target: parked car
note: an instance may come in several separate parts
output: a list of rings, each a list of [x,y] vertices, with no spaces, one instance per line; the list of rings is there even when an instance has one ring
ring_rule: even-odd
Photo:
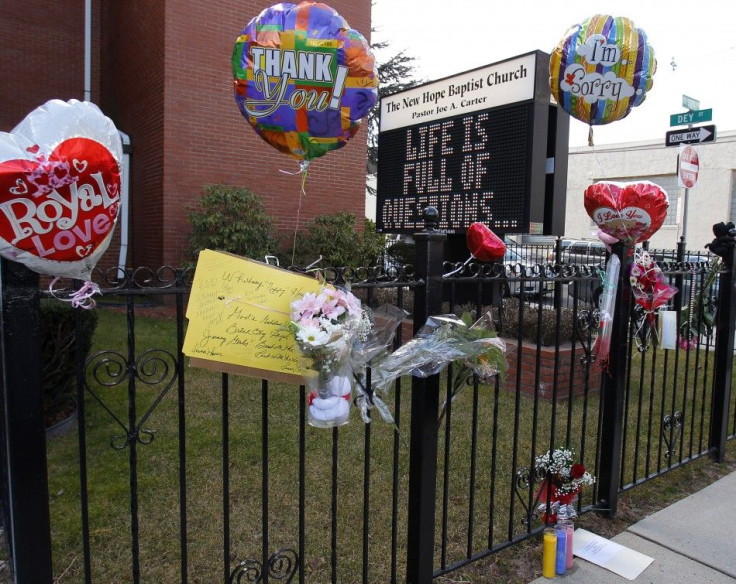
[[[504,293],[508,296],[531,297],[545,295],[554,291],[554,280],[545,280],[544,278],[553,278],[555,274],[544,265],[536,262],[512,248],[507,248],[502,261],[506,269],[507,282]],[[543,273],[543,279],[529,279],[522,282],[522,278],[539,278]]]
[[[577,240],[570,238],[562,238],[560,241],[561,254],[564,256],[565,251],[569,248],[569,246]],[[547,261],[554,263],[556,258],[556,243],[554,243],[551,250],[547,253]]]
[[[570,264],[598,265],[605,260],[606,252],[605,244],[598,240],[576,240],[571,242],[562,253],[562,262]]]

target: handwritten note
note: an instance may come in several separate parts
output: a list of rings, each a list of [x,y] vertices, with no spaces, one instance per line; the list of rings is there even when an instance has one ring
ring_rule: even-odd
[[[583,529],[578,529],[574,531],[573,552],[577,556],[611,571],[630,580],[635,580],[654,560],[650,557],[612,541],[599,536]]]
[[[308,292],[318,292],[321,286],[317,280],[228,253],[205,250],[200,253],[186,315],[189,323],[182,352],[190,357],[192,365],[222,371],[279,381],[303,383],[298,352],[291,333],[285,328],[289,321],[290,303]]]

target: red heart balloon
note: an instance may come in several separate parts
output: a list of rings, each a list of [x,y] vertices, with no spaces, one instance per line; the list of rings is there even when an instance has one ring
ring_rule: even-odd
[[[21,262],[36,271],[52,275],[88,279],[92,269],[109,244],[118,213],[121,185],[119,161],[122,153],[119,136],[112,123],[92,104],[76,101],[67,103],[54,100],[31,113],[12,134],[0,133],[0,255]]]
[[[629,244],[635,244],[649,239],[662,225],[666,217],[669,204],[667,193],[657,185],[647,181],[627,183],[601,181],[591,185],[585,190],[584,203],[587,213],[603,232]]]
[[[468,228],[466,234],[466,244],[471,254],[478,260],[488,262],[500,260],[504,256],[506,249],[504,242],[497,236],[485,225],[479,222],[474,222]]]

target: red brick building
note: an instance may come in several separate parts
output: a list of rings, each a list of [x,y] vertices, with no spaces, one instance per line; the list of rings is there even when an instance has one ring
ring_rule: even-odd
[[[92,0],[91,71],[91,98],[131,141],[130,188],[130,216],[128,266],[181,265],[189,229],[186,208],[195,202],[204,184],[221,183],[247,187],[260,196],[280,231],[293,233],[300,193],[301,177],[279,171],[298,172],[298,163],[259,138],[240,113],[233,97],[230,58],[235,40],[248,21],[274,2],[249,0],[136,0],[110,1]],[[5,0],[0,21],[0,77],[3,81],[0,114],[0,131],[9,131],[29,113],[49,99],[84,99],[85,3],[36,0]],[[357,135],[343,148],[311,161],[306,196],[302,201],[300,225],[317,215],[344,210],[364,216],[366,132],[364,123]],[[330,0],[329,4],[367,38],[370,32],[370,0]],[[118,236],[99,266],[117,265]]]

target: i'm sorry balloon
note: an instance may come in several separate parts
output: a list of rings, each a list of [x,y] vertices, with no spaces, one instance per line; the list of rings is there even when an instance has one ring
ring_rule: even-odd
[[[122,146],[119,134],[112,121],[103,115],[97,106],[89,102],[52,100],[33,111],[10,133],[0,133],[0,253],[3,257],[23,263],[32,270],[49,275],[88,279],[98,260],[109,244],[118,213],[121,182]]]
[[[647,240],[660,228],[666,217],[669,204],[667,193],[657,185],[648,181],[625,183],[602,181],[589,185],[584,194],[584,204],[587,212],[603,232],[630,245]]]
[[[604,15],[597,15],[571,27],[552,53],[550,59],[550,88],[558,104],[571,115],[590,125],[606,124],[623,118],[635,107],[643,103],[647,91],[652,87],[656,64],[654,53],[643,30],[635,27],[633,22],[627,18]]]
[[[250,21],[236,41],[232,57],[232,65],[236,101],[242,113],[261,137],[277,149],[297,159],[308,161],[341,147],[357,132],[361,118],[365,117],[376,101],[378,80],[374,59],[366,39],[356,31],[333,9],[321,3],[303,2],[299,4],[279,3],[266,9]]]

